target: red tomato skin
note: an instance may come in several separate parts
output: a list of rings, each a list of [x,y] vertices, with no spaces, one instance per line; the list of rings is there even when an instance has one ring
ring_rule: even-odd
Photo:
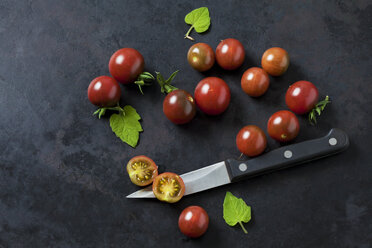
[[[214,65],[215,61],[215,55],[213,50],[208,44],[204,43],[197,43],[190,47],[190,48],[187,55],[188,61],[191,66],[196,70],[200,72],[203,72],[208,70]]]
[[[250,96],[254,97],[258,97],[263,95],[267,90],[268,89],[270,84],[270,80],[268,74],[263,69],[256,67],[252,67],[245,71],[241,79],[241,86],[244,92]]]
[[[88,88],[88,98],[91,102],[93,104],[100,107],[108,107],[116,105],[119,101],[120,100],[121,92],[120,86],[117,82],[116,80],[111,77],[107,76],[100,76],[92,80]]]
[[[286,103],[290,110],[297,114],[301,115],[307,113],[312,109],[313,109],[318,102],[319,96],[318,90],[315,85],[308,81],[303,80],[294,83],[288,88],[285,99]]]
[[[287,70],[289,66],[290,60],[287,51],[279,47],[273,47],[266,50],[263,55],[261,61],[262,68],[269,74],[273,76],[279,76],[285,73]]]
[[[230,70],[234,70],[238,68],[243,64],[245,57],[245,51],[243,46],[241,42],[236,39],[231,38],[227,38],[229,39],[222,40],[219,44],[216,49],[216,58],[217,62],[223,69]]]
[[[192,96],[187,92],[183,90],[178,89],[171,92],[166,96],[163,102],[163,111],[167,118],[171,121],[176,124],[184,124],[190,122],[194,117],[196,113],[196,109],[195,102]]]
[[[199,108],[205,113],[209,115],[218,115],[222,113],[226,110],[229,105],[231,96],[229,87],[224,80],[217,77],[207,77],[199,82],[195,89],[194,94],[196,103]]]
[[[250,157],[258,156],[259,155],[265,151],[267,144],[267,139],[262,129],[261,129],[257,126],[253,125],[249,125],[244,127],[239,131],[239,132],[236,137],[236,144],[240,152]]]
[[[299,122],[298,119],[295,114],[287,110],[282,110],[275,113],[269,118],[267,126],[267,130],[269,135],[274,139],[280,142],[287,142],[294,139],[298,135],[300,128]]]
[[[109,70],[111,75],[119,82],[123,84],[128,84],[134,82],[143,71],[144,69],[144,59],[142,55],[135,49],[131,48],[122,48],[115,52],[111,57],[109,63]]]
[[[209,217],[206,211],[202,208],[198,206],[190,206],[183,210],[179,218],[178,224],[179,226],[180,231],[185,235],[191,238],[196,238],[201,236],[207,231],[209,223]]]

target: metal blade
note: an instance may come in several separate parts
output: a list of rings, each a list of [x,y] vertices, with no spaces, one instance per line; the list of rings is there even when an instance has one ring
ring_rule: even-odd
[[[187,195],[206,190],[212,188],[227,184],[231,182],[227,171],[226,166],[224,161],[196,170],[181,175],[186,187],[185,195]],[[127,196],[127,198],[153,198],[155,197],[152,191],[152,186],[149,186],[141,190],[135,192]]]

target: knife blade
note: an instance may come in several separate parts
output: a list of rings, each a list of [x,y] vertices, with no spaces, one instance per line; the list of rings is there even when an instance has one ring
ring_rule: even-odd
[[[185,195],[189,195],[195,193],[224,185],[244,179],[282,169],[303,163],[335,154],[344,151],[349,145],[349,140],[347,134],[339,128],[332,128],[326,136],[319,138],[281,147],[255,158],[244,161],[229,159],[180,175],[185,184]],[[155,197],[152,191],[152,185],[126,196],[129,198],[153,198]]]

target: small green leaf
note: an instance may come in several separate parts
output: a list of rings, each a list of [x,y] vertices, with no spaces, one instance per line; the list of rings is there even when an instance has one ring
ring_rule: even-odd
[[[139,121],[141,118],[134,108],[130,105],[126,105],[123,109],[124,111],[117,114],[112,114],[110,118],[110,125],[113,131],[121,140],[134,148],[137,145],[139,137],[139,132],[143,131],[142,127]]]
[[[319,108],[315,108],[315,109],[319,116],[320,116],[321,112],[321,109]]]
[[[189,35],[193,28],[195,28],[196,32],[200,33],[204,32],[209,29],[210,23],[210,18],[209,11],[207,7],[202,7],[192,11],[185,16],[185,22],[188,24],[192,25],[188,31],[185,35],[185,38],[187,38],[191,40],[195,40],[193,38],[189,36]]]
[[[244,232],[246,232],[246,231],[242,223],[242,222],[246,223],[250,221],[251,219],[251,207],[246,204],[243,199],[235,197],[232,193],[228,192],[227,192],[224,200],[223,207],[223,217],[226,223],[231,226],[235,226],[238,222],[240,224]]]
[[[179,71],[178,69],[177,71],[173,72],[169,78],[165,81],[167,84],[170,84],[171,82],[177,74]]]
[[[317,123],[316,114],[317,112],[318,116],[320,116],[322,112],[325,108],[327,104],[331,102],[329,99],[329,96],[327,95],[324,100],[321,101],[317,103],[315,107],[310,111],[308,117],[310,124],[314,125],[315,124]]]

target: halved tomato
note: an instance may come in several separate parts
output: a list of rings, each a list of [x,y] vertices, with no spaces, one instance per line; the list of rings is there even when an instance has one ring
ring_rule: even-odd
[[[158,168],[154,161],[148,157],[143,155],[138,156],[134,157],[128,162],[127,167],[127,171],[129,175],[131,181],[135,184],[139,186],[145,186],[151,184],[156,176],[158,175]]]
[[[185,192],[185,185],[181,177],[178,175],[174,173],[169,172],[165,172],[157,176],[154,180],[152,190],[153,188],[153,192],[157,199],[170,203],[173,203],[179,201],[183,196]]]

